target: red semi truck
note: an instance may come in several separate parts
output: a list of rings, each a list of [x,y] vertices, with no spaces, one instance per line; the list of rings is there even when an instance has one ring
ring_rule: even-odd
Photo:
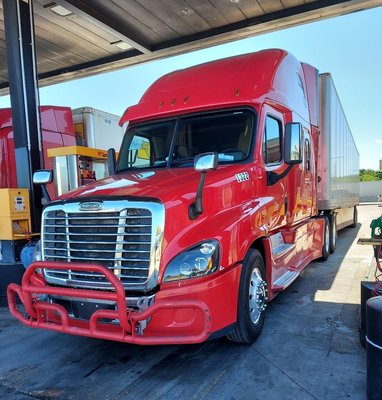
[[[114,136],[106,142],[111,146],[120,145],[123,135],[122,129],[118,124],[120,117],[102,111],[87,107],[72,110],[68,107],[52,106],[40,106],[40,113],[42,148],[42,161],[45,169],[54,169],[55,175],[54,183],[49,184],[47,188],[50,198],[54,199],[71,188],[75,188],[85,181],[92,181],[106,176],[107,171],[104,146],[107,148],[104,136],[105,129]],[[12,113],[10,108],[0,109],[0,263],[13,263],[19,261],[23,246],[32,239],[38,236],[40,232],[32,232],[28,190],[19,187],[17,180]],[[0,289],[0,304],[2,304],[3,293]]]
[[[122,139],[122,130],[118,124],[120,117],[103,111],[88,107],[72,109],[68,107],[54,106],[40,106],[41,129],[43,149],[43,164],[46,169],[54,169],[54,158],[48,156],[48,150],[79,145],[104,150],[108,148],[107,143],[111,147],[119,146]],[[12,112],[10,108],[0,109],[0,188],[18,188],[17,180],[13,133]],[[57,188],[58,182],[55,182],[56,189],[52,183],[47,187],[51,198],[56,198],[63,190],[62,186]],[[113,138],[105,139],[107,133],[112,134]]]
[[[43,157],[44,167],[48,169],[53,169],[53,160],[48,158],[47,153],[48,149],[53,148],[76,145],[76,140],[72,114],[72,110],[68,107],[48,106],[40,106],[41,124],[41,130],[44,150]],[[0,109],[0,188],[18,188],[16,170],[13,133],[12,111],[9,107],[5,109]],[[49,185],[48,189],[52,198],[56,197],[54,191],[54,185]]]
[[[25,325],[73,334],[139,344],[195,343],[225,335],[237,342],[252,343],[262,330],[267,303],[291,284],[313,259],[326,259],[335,246],[337,228],[356,224],[356,205],[358,201],[358,154],[329,74],[320,76],[314,67],[300,62],[286,51],[274,49],[215,61],[168,74],[157,81],[147,90],[138,104],[127,109],[121,120],[126,129],[115,174],[105,179],[65,194],[45,208],[42,216],[41,261],[34,262],[26,272],[21,287],[13,284],[8,287],[8,299],[11,313]],[[46,171],[36,173],[36,183],[48,183]],[[25,310],[16,305],[17,296],[21,301]]]
[[[20,255],[23,248],[33,237],[37,237],[38,233],[32,232],[31,217],[28,189],[19,187],[17,180],[13,126],[11,109],[0,109],[0,262],[5,270],[8,263],[12,266],[20,260]],[[47,152],[52,148],[76,145],[76,140],[71,109],[66,107],[42,106],[40,108],[43,149],[42,160],[45,168],[53,168],[53,160],[48,157]],[[19,278],[23,270],[20,265],[20,269],[12,268],[11,276],[7,275],[8,271],[4,274],[9,277],[2,276],[3,284],[0,284],[0,306],[6,303],[5,289],[7,280]],[[49,184],[47,188],[50,198],[56,198],[54,184]]]

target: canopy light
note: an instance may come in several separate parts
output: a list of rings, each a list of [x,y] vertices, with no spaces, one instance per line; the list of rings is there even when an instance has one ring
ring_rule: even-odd
[[[46,5],[43,7],[47,8],[54,13],[62,17],[66,17],[74,13],[62,6],[55,3],[51,3]]]
[[[122,50],[127,50],[131,48],[131,46],[127,43],[121,40],[118,41],[109,43],[111,44],[109,45],[113,45],[117,47]]]

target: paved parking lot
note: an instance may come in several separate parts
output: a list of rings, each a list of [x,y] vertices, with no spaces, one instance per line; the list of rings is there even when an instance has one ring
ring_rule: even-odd
[[[275,299],[269,307],[263,334],[253,346],[238,345],[222,339],[198,345],[141,347],[26,328],[11,318],[6,308],[0,308],[0,398],[12,400],[21,399],[66,399],[70,400],[125,399],[229,399],[310,400],[366,399],[366,354],[359,342],[358,330],[359,320],[360,282],[369,274],[372,263],[372,247],[356,245],[357,237],[368,237],[370,220],[382,214],[382,209],[375,205],[361,205],[359,209],[359,225],[354,229],[345,229],[340,233],[336,252],[324,263],[312,262],[291,287]]]

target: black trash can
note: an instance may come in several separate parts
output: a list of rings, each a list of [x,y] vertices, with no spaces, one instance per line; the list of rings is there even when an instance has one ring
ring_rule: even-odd
[[[380,292],[379,289],[379,283],[376,289],[376,282],[362,281],[361,284],[361,294],[360,317],[360,323],[359,332],[360,342],[363,347],[366,348],[366,303],[368,299],[375,296],[374,292],[376,291],[378,295],[382,295],[382,287]]]
[[[366,329],[367,337],[366,335],[367,365],[367,392],[368,400],[382,400],[382,296],[369,298],[366,303]]]

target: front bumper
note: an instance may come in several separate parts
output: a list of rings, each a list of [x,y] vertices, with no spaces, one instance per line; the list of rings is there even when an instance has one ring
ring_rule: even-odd
[[[7,293],[9,309],[12,315],[26,326],[51,330],[71,334],[143,345],[176,344],[188,344],[204,342],[211,334],[211,317],[210,310],[204,302],[198,299],[188,300],[159,300],[143,311],[128,308],[126,302],[125,291],[119,279],[103,266],[92,264],[63,263],[42,261],[33,263],[26,271],[23,277],[21,286],[12,283],[8,286]],[[40,269],[89,271],[103,274],[113,287],[113,291],[90,290],[48,286],[41,280],[36,280],[35,270]],[[93,312],[89,320],[80,320],[70,317],[66,309],[61,305],[40,300],[41,295],[62,296],[81,300],[86,299],[101,301],[112,302],[116,304],[115,310],[100,309]],[[161,319],[166,310],[175,310],[183,316],[182,322],[174,323],[162,331],[145,329],[143,334],[139,333],[141,323],[150,319],[155,326],[161,326]],[[25,307],[25,314],[17,307],[17,296]]]

